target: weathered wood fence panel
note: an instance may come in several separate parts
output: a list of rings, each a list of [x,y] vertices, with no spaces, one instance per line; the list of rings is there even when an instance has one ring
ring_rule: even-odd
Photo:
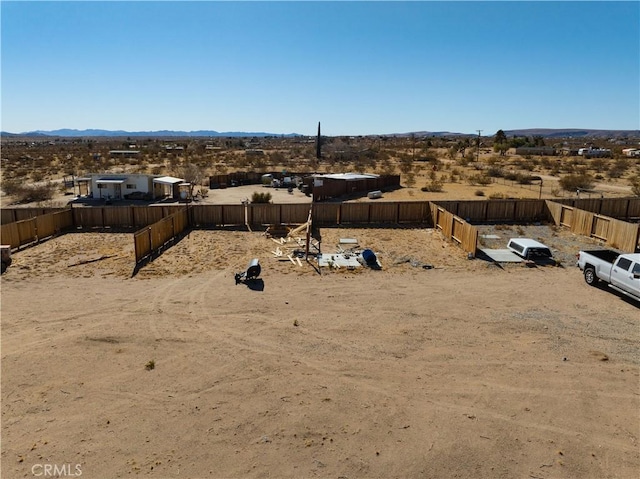
[[[59,233],[73,225],[72,220],[72,211],[68,209],[61,210],[57,209],[47,214],[36,216],[32,218],[12,223],[6,224],[1,226],[2,243],[10,245],[12,249],[17,248],[26,244],[41,240]]]
[[[256,225],[279,224],[281,223],[281,218],[280,214],[281,210],[280,205],[276,204],[261,204],[253,204],[247,205],[248,211],[248,223]]]
[[[431,212],[429,206],[429,202],[402,202],[398,203],[398,223],[427,223],[432,225],[433,221],[431,217]]]
[[[634,198],[628,200],[627,213],[627,217],[624,219],[633,219],[637,220],[640,219],[640,198]],[[620,217],[616,217],[616,219],[623,219]]]
[[[156,222],[161,220],[163,216],[163,212],[161,208],[153,208],[141,206],[134,206],[131,211],[132,211],[132,226],[137,227],[141,227],[150,225]]]
[[[545,200],[545,207],[546,207],[550,217],[550,220],[554,222],[555,225],[560,225],[563,205],[559,203],[548,200]]]
[[[49,214],[37,216],[35,218],[36,230],[36,234],[39,241],[47,237],[52,236],[56,233],[56,227],[54,213],[49,213]]]
[[[15,209],[9,209],[3,208],[1,209],[0,210],[0,224],[3,225],[15,222],[17,221],[16,216]]]
[[[634,198],[589,198],[557,199],[552,201],[562,204],[618,219],[628,220],[629,219],[640,219],[640,198],[632,197]]]
[[[144,229],[134,233],[134,244],[136,260],[136,263],[138,263],[151,254],[151,241],[150,228],[146,226]]]
[[[221,224],[226,225],[240,225],[245,224],[245,206],[241,204],[239,205],[224,205],[223,212],[223,220]]]
[[[73,213],[71,209],[67,209],[52,213],[57,231],[57,232],[61,232],[74,226],[73,221]]]
[[[640,251],[640,224],[636,223],[630,223],[615,219],[610,220],[609,236],[607,241],[610,246],[626,252],[635,252]]]
[[[344,203],[340,205],[340,219],[339,224],[366,224],[370,222],[370,215],[369,217],[370,209],[368,203]]]
[[[399,217],[398,204],[390,202],[374,202],[368,203],[369,207],[369,222],[382,224],[397,223],[399,222]]]
[[[72,208],[74,225],[85,228],[104,227],[104,217],[103,215],[104,207],[83,207],[79,208]]]
[[[103,208],[103,222],[104,226],[115,227],[133,227],[135,224],[132,210],[130,206],[114,206]]]
[[[340,203],[312,203],[312,216],[314,225],[335,225],[340,223]]]
[[[21,246],[20,235],[18,230],[18,226],[17,222],[11,222],[13,223],[3,224],[0,228],[0,239],[3,245],[10,245],[11,249],[15,249]]]
[[[223,205],[198,205],[200,206],[190,208],[191,220],[194,226],[215,226],[224,224],[224,217],[223,213],[224,207]]]
[[[187,208],[183,208],[153,224],[142,229],[134,234],[134,243],[136,263],[138,263],[153,253],[157,252],[170,241],[178,236],[189,227],[189,213]]]
[[[545,200],[525,199],[493,200],[487,200],[449,201],[436,201],[436,204],[444,208],[448,211],[472,223],[495,222],[517,222],[540,221],[548,218],[547,210],[545,206]]]
[[[569,227],[573,224],[573,216],[574,208],[562,205],[560,213],[559,225]]]
[[[573,219],[570,228],[572,232],[586,236],[591,236],[594,213],[580,209],[574,208],[573,213]]]
[[[595,238],[604,241],[613,248],[628,252],[634,252],[640,249],[640,224],[627,222],[560,203],[547,200],[547,206],[555,224],[569,228],[573,233]],[[594,206],[593,201],[588,203],[583,201],[587,206]]]
[[[435,228],[441,231],[446,238],[456,243],[466,252],[471,253],[475,256],[477,248],[478,229],[473,226],[460,217],[448,211],[443,207],[432,202],[431,210]]]
[[[0,211],[0,224],[7,224],[19,221],[63,210],[67,208],[56,208],[34,207],[23,208],[17,207],[19,208],[2,208]]]
[[[306,222],[308,218],[309,212],[311,205],[307,203],[300,204],[281,204],[280,218],[282,223],[287,224],[301,224]]]
[[[592,222],[590,234],[593,237],[606,241],[609,236],[609,230],[611,223],[612,218],[596,214],[594,214],[592,218]]]
[[[31,219],[23,220],[16,223],[18,228],[18,232],[20,240],[20,245],[22,245],[33,242],[37,240],[36,227],[36,222],[35,217]]]

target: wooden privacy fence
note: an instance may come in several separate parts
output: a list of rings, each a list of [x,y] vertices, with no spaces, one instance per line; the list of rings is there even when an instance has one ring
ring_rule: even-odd
[[[32,208],[2,208],[0,211],[0,224],[4,225],[7,224],[24,220],[58,211],[64,210],[66,208],[46,208],[40,207],[36,208],[30,207]]]
[[[321,225],[372,224],[395,224],[406,223],[421,224],[425,223],[432,224],[431,212],[429,206],[429,202],[424,201],[416,202],[379,202],[336,203],[314,203],[312,211],[314,224]]]
[[[13,249],[18,248],[23,245],[39,241],[59,233],[73,226],[71,209],[66,209],[7,224],[4,224],[0,227],[2,244],[8,244]]]
[[[134,234],[134,242],[136,261],[137,264],[153,253],[157,252],[170,241],[178,236],[189,227],[189,209],[186,207],[142,229]]]
[[[312,203],[314,223],[320,225],[406,223],[431,223],[431,215],[428,202],[366,202],[361,203]],[[307,202],[298,204],[258,204],[238,205],[198,205],[190,207],[191,222],[195,226],[211,226],[236,225],[248,223],[253,225],[268,224],[301,224],[307,221],[310,206]]]
[[[72,209],[74,225],[85,228],[91,228],[98,227],[127,228],[147,226],[156,222],[184,208],[184,206],[159,206],[109,206],[87,207],[77,207]]]
[[[598,239],[605,242],[610,246],[626,252],[634,252],[640,248],[640,225],[623,221],[553,201],[546,200],[548,209],[556,225],[567,227],[574,233]]]
[[[640,197],[635,198],[600,198],[564,199],[552,200],[557,203],[618,219],[629,220],[635,220],[640,219]]]
[[[477,224],[499,222],[518,222],[539,221],[549,218],[544,200],[528,199],[509,199],[507,200],[479,200],[457,201],[435,201],[435,203],[453,214],[465,219],[468,222]]]
[[[451,240],[462,248],[465,252],[473,254],[475,257],[477,246],[478,230],[473,226],[458,216],[448,211],[443,207],[431,202],[430,206],[435,228],[441,231],[447,239]]]

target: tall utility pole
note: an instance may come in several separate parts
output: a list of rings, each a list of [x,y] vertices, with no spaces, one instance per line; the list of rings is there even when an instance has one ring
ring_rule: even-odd
[[[478,132],[477,147],[476,158],[476,162],[479,162],[479,152],[481,136],[481,132],[484,130],[475,130]]]
[[[316,145],[316,157],[319,161],[321,158],[321,132],[320,121],[318,124],[317,138]]]

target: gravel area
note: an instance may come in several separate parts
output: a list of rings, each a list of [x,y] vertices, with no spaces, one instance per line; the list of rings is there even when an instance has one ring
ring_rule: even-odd
[[[510,238],[521,237],[534,239],[548,246],[551,250],[554,257],[563,266],[576,266],[576,256],[580,250],[607,248],[606,244],[597,240],[574,234],[568,229],[547,224],[531,225],[501,225],[477,225],[479,232],[478,247],[484,249],[505,249]],[[497,235],[498,239],[487,238],[486,235]]]

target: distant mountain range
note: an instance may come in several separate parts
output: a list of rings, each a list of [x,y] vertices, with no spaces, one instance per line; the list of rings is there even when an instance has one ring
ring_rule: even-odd
[[[220,132],[212,130],[182,131],[169,130],[149,131],[134,131],[91,129],[80,130],[74,129],[59,129],[57,130],[37,130],[29,132],[18,133],[0,132],[1,137],[135,137],[154,137],[159,138],[176,137],[285,137],[308,136],[295,133],[289,133],[285,134],[261,132]],[[551,129],[538,128],[534,129],[503,130],[508,137],[519,136],[540,136],[546,138],[640,138],[640,130],[609,130],[587,129]],[[401,137],[416,136],[423,137],[427,136],[434,137],[476,136],[476,133],[459,133],[443,131],[436,132],[422,131],[383,135],[366,135],[370,136],[390,136]],[[485,137],[495,135],[495,132],[483,132]]]
[[[640,130],[609,130],[587,129],[549,129],[537,128],[535,129],[503,130],[507,137],[514,137],[512,136],[525,137],[540,136],[544,138],[640,138]],[[403,137],[408,136],[434,137],[477,136],[477,133],[431,132],[423,131],[406,133],[390,135]],[[488,132],[484,131],[481,136],[490,137],[494,136],[496,132]]]
[[[262,132],[221,132],[210,130],[186,131],[163,130],[155,131],[135,131],[113,130],[91,129],[80,130],[74,129],[59,129],[57,130],[38,130],[20,133],[15,133],[1,132],[1,136],[18,136],[33,137],[42,136],[65,137],[252,137],[283,136],[288,137],[303,136],[295,133],[281,134]]]

